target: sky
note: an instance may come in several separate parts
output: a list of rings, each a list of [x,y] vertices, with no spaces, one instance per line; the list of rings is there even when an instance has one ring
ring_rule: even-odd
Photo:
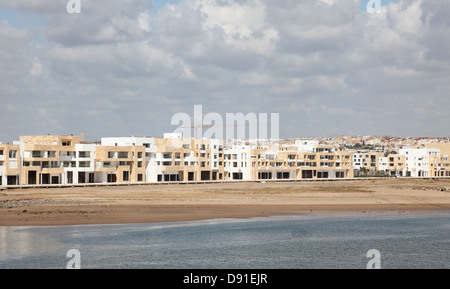
[[[216,113],[224,117],[228,113],[279,114],[279,137],[284,138],[307,137],[331,137],[339,135],[449,136],[450,80],[450,0],[382,0],[381,13],[368,13],[364,8],[369,0],[175,0],[80,0],[81,14],[68,14],[66,7],[68,0],[0,0],[0,140],[4,143],[19,139],[21,135],[59,134],[64,135],[85,133],[87,140],[98,140],[102,137],[123,136],[161,136],[178,128],[170,123],[176,113],[194,114],[194,105],[202,105],[203,114]]]

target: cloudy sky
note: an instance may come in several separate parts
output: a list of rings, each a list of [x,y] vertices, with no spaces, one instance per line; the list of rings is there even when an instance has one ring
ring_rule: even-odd
[[[280,138],[343,135],[448,136],[450,119],[450,0],[409,0],[383,1],[381,14],[372,14],[365,12],[366,0],[175,0],[81,0],[81,14],[69,14],[66,9],[67,0],[0,0],[0,141],[9,142],[22,135],[86,133],[88,140],[96,140],[103,136],[160,136],[177,128],[171,125],[171,117],[180,111],[193,116],[194,105],[203,105],[203,113],[247,113],[280,113]]]

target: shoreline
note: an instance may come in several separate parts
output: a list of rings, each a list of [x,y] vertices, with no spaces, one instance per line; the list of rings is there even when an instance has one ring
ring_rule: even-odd
[[[189,185],[167,185],[163,187],[149,187],[83,188],[7,190],[0,193],[0,226],[46,226],[118,224],[179,222],[229,218],[242,219],[273,216],[326,215],[354,215],[358,216],[379,215],[431,214],[450,213],[450,192],[439,190],[444,187],[450,187],[450,180],[370,180],[370,181],[303,183],[268,183]]]
[[[316,216],[325,217],[364,217],[387,216],[408,216],[441,215],[450,215],[450,209],[416,209],[412,208],[392,209],[360,209],[356,210],[329,208],[325,210],[282,210],[278,209],[273,211],[265,210],[261,208],[253,209],[246,208],[241,211],[231,210],[227,210],[223,208],[211,207],[187,211],[186,208],[173,208],[169,209],[164,207],[159,208],[150,212],[145,212],[145,215],[135,214],[129,214],[130,210],[135,210],[136,208],[125,207],[113,212],[110,216],[101,210],[93,211],[85,211],[91,208],[85,208],[80,211],[76,211],[74,207],[68,207],[54,210],[49,210],[48,216],[37,219],[32,216],[36,214],[47,214],[40,211],[37,212],[33,210],[23,213],[18,210],[14,212],[18,217],[16,218],[7,218],[0,222],[0,227],[37,227],[99,225],[149,224],[158,223],[169,223],[202,221],[222,219],[226,219],[247,220],[255,218]],[[180,212],[184,212],[183,216],[180,216]]]

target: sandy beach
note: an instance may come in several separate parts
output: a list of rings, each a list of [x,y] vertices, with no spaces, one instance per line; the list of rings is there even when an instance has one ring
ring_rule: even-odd
[[[0,226],[59,225],[139,223],[186,221],[219,218],[242,218],[284,215],[317,214],[398,214],[423,213],[450,213],[450,189],[450,179],[429,180],[407,179],[366,180],[333,182],[251,183],[181,184],[114,187],[91,187],[24,189],[4,190],[0,192]]]

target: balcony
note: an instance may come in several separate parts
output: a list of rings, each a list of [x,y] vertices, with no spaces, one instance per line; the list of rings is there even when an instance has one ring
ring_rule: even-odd
[[[79,158],[90,158],[90,152],[79,152],[78,155]]]
[[[96,168],[116,168],[116,166],[112,165],[97,165]]]
[[[62,165],[43,165],[42,168],[64,168],[64,166]]]
[[[128,152],[108,152],[108,158],[111,159],[128,159]]]
[[[89,168],[90,166],[90,162],[79,162],[79,168]]]
[[[333,160],[334,158],[334,156],[328,155],[321,155],[320,158],[320,160]]]
[[[333,163],[329,162],[321,162],[320,165],[320,167],[332,167],[335,165]]]

